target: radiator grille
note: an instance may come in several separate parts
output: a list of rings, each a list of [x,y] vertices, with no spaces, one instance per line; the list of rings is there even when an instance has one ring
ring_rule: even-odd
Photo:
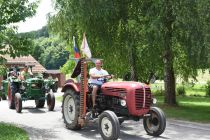
[[[135,94],[135,100],[136,110],[139,110],[143,108],[147,109],[150,108],[151,102],[151,92],[150,88],[145,88],[145,107],[144,104],[144,89],[142,88],[140,89],[136,89]]]
[[[106,90],[115,94],[124,93],[126,94],[126,89],[122,88],[115,88],[109,87],[105,87]]]

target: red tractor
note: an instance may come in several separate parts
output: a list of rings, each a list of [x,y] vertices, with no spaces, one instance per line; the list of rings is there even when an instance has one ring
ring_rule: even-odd
[[[91,90],[88,86],[87,71],[87,63],[94,59],[85,59],[81,58],[77,64],[71,77],[74,78],[81,74],[81,82],[74,82],[74,80],[67,80],[67,81],[62,90],[64,93],[62,105],[62,111],[65,124],[67,128],[73,130],[78,130],[82,128],[87,122],[92,121],[98,120],[99,131],[101,135],[104,140],[113,140],[118,139],[120,132],[120,124],[127,120],[133,120],[138,121],[141,119],[143,119],[144,128],[147,133],[152,136],[157,136],[161,135],[164,131],[166,127],[166,119],[164,114],[162,110],[158,108],[153,106],[155,100],[152,96],[150,87],[148,85],[138,82],[105,82],[101,88],[98,92],[96,100],[97,106],[96,110],[93,116],[92,109],[92,99]]]

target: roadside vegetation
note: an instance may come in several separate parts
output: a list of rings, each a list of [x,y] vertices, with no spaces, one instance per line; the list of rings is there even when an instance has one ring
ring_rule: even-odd
[[[152,90],[154,94],[158,101],[157,104],[160,108],[164,110],[165,113],[167,118],[171,118],[183,120],[205,123],[210,123],[210,116],[209,118],[210,110],[210,97],[208,93],[209,89],[209,82],[205,83],[207,84],[198,84],[200,83],[192,84],[177,84],[176,92],[177,100],[177,105],[171,106],[164,104],[164,93],[163,84],[153,84],[152,86]]]
[[[0,122],[0,140],[29,140],[29,138],[26,132],[23,130],[22,129],[10,124],[7,124]]]

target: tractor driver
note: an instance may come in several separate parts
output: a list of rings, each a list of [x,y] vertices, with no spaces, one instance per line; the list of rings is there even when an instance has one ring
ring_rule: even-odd
[[[29,69],[26,65],[23,70],[20,74],[20,80],[26,81],[25,80],[29,78],[31,78],[29,77],[33,75],[31,71],[27,70]]]
[[[96,60],[95,63],[95,67],[90,69],[89,73],[90,77],[90,83],[89,81],[91,88],[92,86],[93,91],[92,89],[92,97],[93,109],[95,109],[95,102],[96,98],[97,90],[101,88],[101,86],[104,82],[104,80],[99,80],[102,79],[107,78],[109,79],[113,77],[107,73],[109,72],[105,71],[107,70],[102,69],[102,64],[101,60]]]

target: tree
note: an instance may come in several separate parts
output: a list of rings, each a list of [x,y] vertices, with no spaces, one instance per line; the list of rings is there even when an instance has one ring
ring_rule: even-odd
[[[0,55],[4,55],[7,54],[11,56],[12,57],[14,57],[22,55],[28,55],[30,50],[29,46],[31,45],[31,41],[28,38],[17,35],[16,27],[15,27],[10,24],[16,23],[22,21],[24,21],[26,17],[30,17],[34,15],[35,14],[35,10],[37,6],[35,2],[33,3],[29,3],[28,0],[14,0],[10,1],[6,0],[0,0],[0,7],[1,11],[0,16]],[[3,63],[3,57],[1,56],[0,58],[2,63],[1,64]]]
[[[176,104],[175,85],[176,76],[180,76],[186,80],[190,76],[195,77],[197,73],[197,68],[207,68],[208,64],[209,54],[207,53],[210,46],[209,43],[209,33],[210,28],[209,23],[210,16],[209,14],[210,0],[196,1],[198,0],[136,0],[132,1],[128,0],[102,1],[89,1],[67,0],[57,0],[55,3],[55,9],[59,11],[57,14],[49,18],[49,25],[51,30],[65,40],[70,44],[72,36],[77,36],[79,44],[82,39],[83,32],[86,32],[93,56],[105,58],[106,63],[105,66],[109,71],[121,76],[130,71],[133,79],[136,80],[147,81],[149,74],[154,73],[160,77],[164,77],[165,87],[165,102],[171,105]]]
[[[32,56],[37,60],[47,69],[58,69],[63,65],[65,64],[68,58],[68,52],[66,49],[65,44],[61,42],[58,38],[59,37],[40,37],[42,38],[35,39],[34,42],[34,46],[32,52]]]

